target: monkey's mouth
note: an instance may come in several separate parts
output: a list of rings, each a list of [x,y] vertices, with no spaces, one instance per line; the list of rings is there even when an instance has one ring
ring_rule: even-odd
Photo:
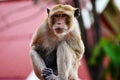
[[[55,32],[59,34],[64,32],[66,29],[62,28],[56,28],[55,31],[57,31]]]

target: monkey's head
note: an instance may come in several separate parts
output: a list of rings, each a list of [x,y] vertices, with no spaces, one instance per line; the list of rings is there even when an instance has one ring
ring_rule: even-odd
[[[55,6],[50,9],[47,9],[48,17],[48,22],[49,28],[53,30],[54,34],[58,36],[59,38],[59,36],[63,36],[70,32],[73,28],[74,26],[73,27],[75,19],[75,18],[79,16],[80,12],[78,8],[75,8],[69,5],[65,5],[59,4]]]

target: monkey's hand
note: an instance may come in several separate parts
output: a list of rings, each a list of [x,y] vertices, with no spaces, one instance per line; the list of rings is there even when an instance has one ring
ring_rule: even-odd
[[[57,80],[57,76],[55,74],[54,76],[53,70],[49,68],[45,68],[42,72],[42,76],[44,79],[45,80]]]

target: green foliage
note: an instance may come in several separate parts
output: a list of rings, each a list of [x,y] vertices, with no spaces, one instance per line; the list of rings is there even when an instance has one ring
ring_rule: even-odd
[[[104,57],[108,56],[109,60],[110,60],[108,66],[105,68],[104,69],[105,72],[102,74],[106,75],[108,72],[110,73],[112,78],[114,79],[112,80],[117,80],[119,75],[120,75],[120,42],[119,44],[120,40],[120,35],[118,35],[117,40],[118,38],[118,42],[117,43],[109,40],[105,39],[100,40],[100,41],[95,47],[93,51],[92,55],[90,59],[90,64],[93,66],[99,64],[99,62],[97,62],[97,61],[99,54],[104,54],[104,56],[103,57]],[[103,62],[103,58],[102,57],[102,59]],[[102,53],[100,52],[103,51]],[[106,71],[107,69],[107,73]]]

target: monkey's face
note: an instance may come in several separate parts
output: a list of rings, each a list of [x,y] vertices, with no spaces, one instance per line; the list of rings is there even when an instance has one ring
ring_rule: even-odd
[[[73,7],[69,5],[64,5],[60,4],[56,6],[55,6],[51,9],[47,9],[48,15],[48,20],[49,28],[52,29],[52,30],[56,36],[57,34],[58,38],[59,36],[63,36],[70,32],[71,29],[73,28],[75,16],[76,8],[73,8]]]
[[[69,22],[70,18],[69,15],[66,14],[62,12],[58,12],[56,13],[51,16],[51,20],[52,26],[51,26],[53,30],[56,35],[65,35],[69,29],[70,27],[70,20]]]

